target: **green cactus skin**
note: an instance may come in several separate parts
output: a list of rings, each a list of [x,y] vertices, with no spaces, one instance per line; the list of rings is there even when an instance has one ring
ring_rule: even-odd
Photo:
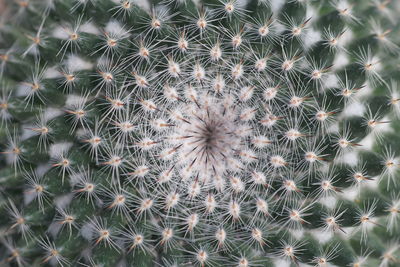
[[[0,266],[267,266],[369,266],[399,266],[400,170],[400,92],[398,88],[400,5],[396,1],[374,0],[252,0],[154,1],[149,3],[126,0],[11,0],[0,26]]]

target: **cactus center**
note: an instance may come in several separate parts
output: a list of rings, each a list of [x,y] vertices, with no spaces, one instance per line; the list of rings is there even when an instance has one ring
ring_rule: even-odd
[[[240,116],[236,112],[233,106],[224,105],[219,99],[210,98],[206,99],[204,103],[197,103],[185,108],[189,111],[184,115],[185,119],[179,121],[174,132],[174,138],[178,143],[176,147],[178,147],[179,160],[184,170],[188,172],[202,174],[201,179],[207,179],[216,176],[223,176],[226,170],[234,168],[236,157],[245,155],[247,153],[241,152],[243,132],[246,132],[241,123]]]

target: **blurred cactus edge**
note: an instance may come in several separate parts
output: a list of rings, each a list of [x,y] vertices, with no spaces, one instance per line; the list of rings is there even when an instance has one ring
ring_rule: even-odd
[[[0,18],[0,266],[182,267],[400,267],[400,1],[390,0],[3,0]]]

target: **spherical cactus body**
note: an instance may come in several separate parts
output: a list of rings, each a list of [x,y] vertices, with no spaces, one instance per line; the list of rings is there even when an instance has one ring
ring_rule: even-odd
[[[370,266],[393,267],[399,265],[400,176],[400,92],[398,87],[400,6],[396,1],[304,0],[166,0],[162,1],[104,0],[17,0],[7,2],[7,12],[0,24],[0,263],[5,266],[279,266]]]

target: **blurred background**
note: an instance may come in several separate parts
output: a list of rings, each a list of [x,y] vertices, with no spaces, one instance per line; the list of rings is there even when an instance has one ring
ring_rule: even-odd
[[[2,13],[3,15],[3,13],[6,9],[6,0],[0,0],[0,17]]]

